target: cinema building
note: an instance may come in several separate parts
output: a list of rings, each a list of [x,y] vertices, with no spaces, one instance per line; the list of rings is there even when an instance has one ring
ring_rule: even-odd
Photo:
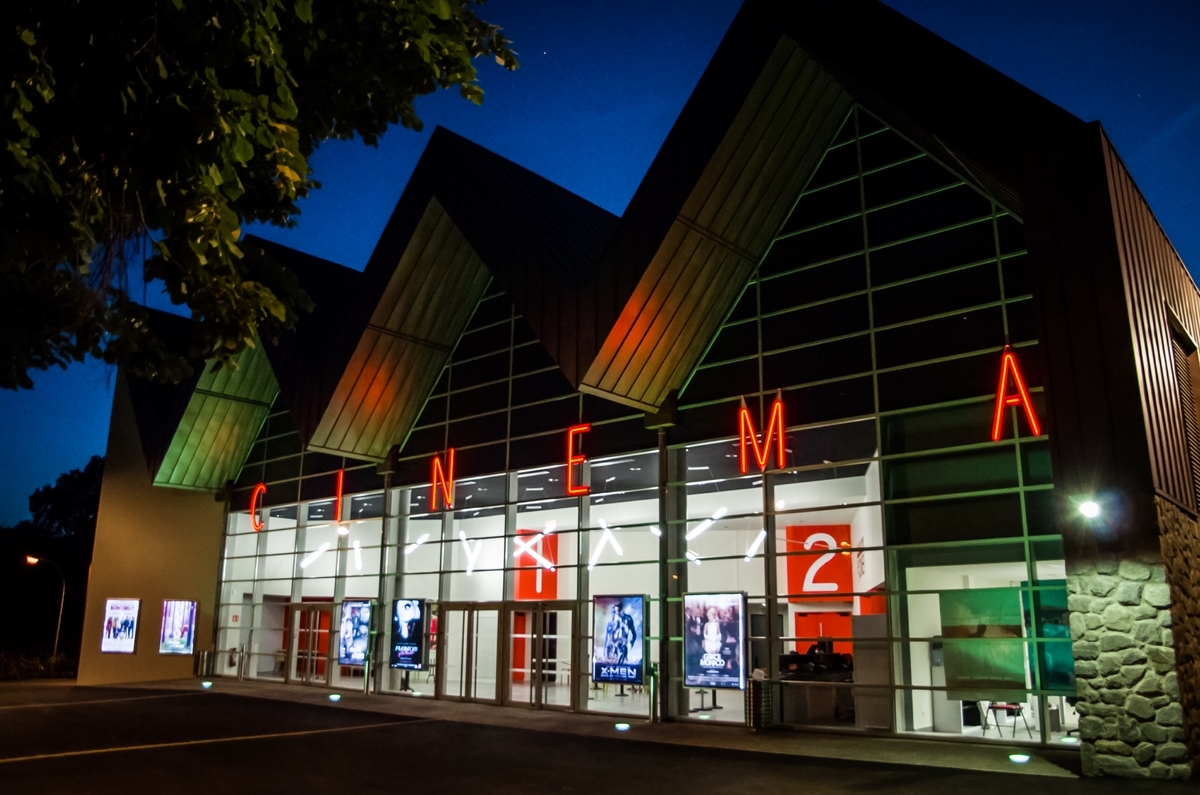
[[[297,274],[318,307],[289,337],[245,351],[235,372],[203,367],[178,387],[118,376],[80,671],[81,684],[191,677],[195,658],[158,654],[162,600],[196,601],[195,646],[211,676],[537,708],[828,731],[1079,748],[1088,774],[1186,778],[1200,735],[1198,530],[1200,294],[1099,123],[1082,121],[876,2],[748,3],[739,14],[621,218],[446,130],[435,131],[363,273],[258,240]],[[646,596],[625,661],[645,654],[642,685],[595,681],[595,596]],[[133,654],[100,653],[106,599],[140,599],[142,617]],[[424,611],[416,670],[391,668],[395,600],[411,600]],[[364,664],[342,664],[338,649],[346,601],[375,609]],[[689,686],[690,646],[731,659],[732,689]],[[744,594],[729,610],[686,607],[692,594]],[[762,679],[749,701],[737,679]]]

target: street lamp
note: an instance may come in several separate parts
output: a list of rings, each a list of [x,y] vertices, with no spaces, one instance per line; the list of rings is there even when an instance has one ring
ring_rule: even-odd
[[[61,569],[54,563],[48,559],[38,557],[30,555],[26,555],[26,563],[30,566],[35,566],[42,562],[50,564],[59,574],[62,585],[60,601],[60,608],[56,630],[52,659],[57,656],[57,649],[61,627],[61,622],[65,600],[65,577]]]

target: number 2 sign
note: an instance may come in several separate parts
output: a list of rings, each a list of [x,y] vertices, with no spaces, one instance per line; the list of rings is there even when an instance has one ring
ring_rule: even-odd
[[[807,525],[786,527],[786,544],[788,553],[809,553],[805,554],[789,554],[786,565],[789,601],[851,601],[853,588],[852,557],[846,550],[850,547],[850,525]],[[831,599],[830,595],[835,593],[848,594]],[[822,550],[829,550],[820,554],[813,554]]]

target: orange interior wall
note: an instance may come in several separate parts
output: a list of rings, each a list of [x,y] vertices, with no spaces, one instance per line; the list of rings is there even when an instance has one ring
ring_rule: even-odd
[[[523,553],[515,559],[516,574],[514,596],[515,600],[552,600],[558,598],[558,571],[546,569],[527,553]],[[557,567],[558,536],[550,534],[533,543],[532,548]],[[518,537],[529,538],[537,535],[542,531],[525,529],[517,530]],[[541,569],[541,586],[538,590],[538,573]]]
[[[817,612],[815,613],[799,613],[795,615],[795,636],[805,638],[852,638],[852,621],[850,612]],[[853,642],[847,641],[834,641],[833,648],[835,653],[853,654]],[[796,650],[801,653],[806,652],[815,640],[802,640],[796,642]]]

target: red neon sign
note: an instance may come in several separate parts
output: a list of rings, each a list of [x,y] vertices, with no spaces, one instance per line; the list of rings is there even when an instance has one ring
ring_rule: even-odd
[[[335,523],[340,523],[342,519],[343,485],[344,477],[344,470],[340,468],[337,472],[336,485],[335,512]]]
[[[257,513],[258,502],[262,495],[266,494],[267,488],[264,483],[259,483],[254,487],[250,499],[249,510],[253,531],[258,532],[262,530],[264,523],[259,517]]]
[[[444,507],[449,508],[453,505],[454,468],[455,456],[455,448],[449,448],[447,455],[447,463],[444,469],[440,456],[435,455],[432,460],[430,510],[437,510],[437,496],[439,484],[442,492]]]
[[[590,422],[570,427],[567,432],[567,442],[566,459],[567,465],[566,486],[567,494],[573,496],[585,495],[589,493],[590,487],[586,485],[576,485],[574,481],[574,467],[585,462],[586,458],[581,452],[576,454],[574,441],[576,436],[590,431]]]
[[[776,461],[778,469],[785,467],[784,424],[783,406],[781,396],[777,395],[773,404],[769,422],[763,438],[763,446],[760,448],[756,431],[744,399],[739,412],[740,470],[743,475],[749,471],[746,451],[748,437],[751,444],[755,460],[761,472],[766,470],[773,436],[777,438],[776,449]]]
[[[1011,347],[1006,345],[1003,352],[999,382],[997,390],[991,439],[995,442],[1001,440],[1005,406],[1022,406],[1034,436],[1041,436],[1041,428],[1023,378]],[[1010,377],[1016,393],[1009,393]]]

